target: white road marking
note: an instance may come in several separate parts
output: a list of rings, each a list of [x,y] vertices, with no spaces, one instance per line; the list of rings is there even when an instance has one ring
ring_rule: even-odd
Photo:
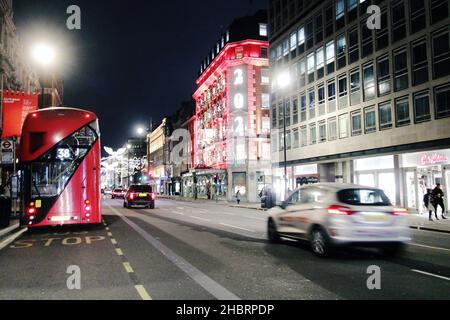
[[[117,250],[116,248],[116,251],[117,255],[122,256],[124,255],[122,250],[118,248]]]
[[[19,237],[28,230],[25,228],[24,228],[9,237],[2,242],[0,244],[0,250],[4,249],[6,247],[16,240]]]
[[[0,231],[0,237],[2,237],[7,234],[16,229],[20,227],[20,224],[18,223],[15,224],[5,229]]]
[[[184,272],[192,279],[217,299],[220,300],[240,300],[240,298],[203,273],[198,269],[183,258],[172,251],[172,250],[156,239],[135,223],[129,219],[113,207],[109,206],[111,210],[140,235],[150,244],[163,254],[171,262]],[[144,216],[139,214],[138,214],[140,216]]]
[[[414,243],[410,243],[411,246],[414,246],[424,248],[432,249],[437,250],[450,252],[450,249],[437,247],[424,245]]]
[[[413,272],[418,273],[429,276],[441,279],[448,281],[450,281],[450,278],[441,276],[426,272],[418,270],[410,270]]]
[[[136,285],[135,288],[139,294],[142,300],[149,301],[153,299],[151,297],[148,293],[145,288],[141,285]]]
[[[178,210],[184,210],[184,207],[177,207]]]
[[[130,264],[131,263],[125,262],[124,261],[123,265],[127,273],[134,273],[134,271]]]
[[[180,215],[183,215],[184,217],[185,214],[177,211],[173,211],[173,213]]]
[[[256,231],[252,230],[236,226],[223,223],[220,223],[220,225],[232,228],[241,230],[246,231],[253,233]]]
[[[117,245],[117,241],[115,239],[111,239],[111,243],[114,245]]]
[[[208,222],[212,221],[211,220],[198,217],[194,216],[190,216],[190,218],[192,218],[203,221]]]

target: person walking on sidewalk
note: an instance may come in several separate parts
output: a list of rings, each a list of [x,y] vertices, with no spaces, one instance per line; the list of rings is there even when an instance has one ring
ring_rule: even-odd
[[[437,212],[439,207],[441,207],[442,211],[442,219],[446,220],[447,218],[445,215],[446,211],[445,213],[444,196],[444,192],[442,191],[441,184],[437,184],[437,185],[433,192],[434,201],[434,205],[436,209],[436,215],[437,217]]]
[[[439,220],[437,214],[436,208],[434,207],[434,203],[433,190],[431,189],[427,189],[427,194],[424,195],[424,199],[423,200],[425,207],[429,212],[429,220],[432,221],[433,221],[432,216],[435,211],[436,219]]]
[[[239,189],[236,194],[237,205],[238,204],[239,206],[241,199],[241,194]]]

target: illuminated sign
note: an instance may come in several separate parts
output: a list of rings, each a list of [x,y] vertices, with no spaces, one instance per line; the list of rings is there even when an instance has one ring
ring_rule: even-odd
[[[444,164],[449,162],[449,158],[445,155],[444,155],[436,153],[432,154],[428,154],[422,155],[420,161],[421,165],[429,165]]]

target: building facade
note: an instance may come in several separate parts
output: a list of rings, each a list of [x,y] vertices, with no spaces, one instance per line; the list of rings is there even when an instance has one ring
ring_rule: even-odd
[[[287,73],[291,81],[285,90],[272,86],[271,112],[273,165],[278,185],[287,178],[290,189],[311,182],[348,182],[382,188],[396,205],[407,207],[414,212],[423,210],[422,200],[427,188],[433,188],[440,182],[450,194],[450,35],[449,2],[445,0],[365,0],[287,1],[271,0],[269,18],[271,45],[271,73],[273,78]],[[380,29],[367,22],[376,18],[377,8],[380,8]],[[284,165],[288,166],[288,175],[284,177]]]
[[[259,201],[259,193],[266,184],[270,184],[270,122],[269,71],[267,27],[267,11],[261,11],[252,16],[236,19],[214,47],[202,64],[197,82],[197,89],[193,96],[196,102],[194,153],[194,170],[190,173],[196,198],[212,198],[216,195],[231,201],[239,190],[242,200],[253,202]]]
[[[169,127],[169,119],[165,118],[160,125],[147,135],[148,173],[150,178],[150,182],[153,186],[158,194],[169,194],[171,179],[173,177],[172,168],[170,164],[169,135],[168,129]]]

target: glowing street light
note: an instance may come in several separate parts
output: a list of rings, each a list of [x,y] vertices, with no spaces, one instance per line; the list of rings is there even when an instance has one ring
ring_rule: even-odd
[[[56,57],[56,53],[53,47],[43,43],[40,43],[35,45],[32,50],[32,54],[34,61],[44,67],[46,67],[54,63]]]
[[[136,131],[139,136],[143,136],[145,134],[146,130],[146,129],[142,127],[138,127],[136,130]]]

